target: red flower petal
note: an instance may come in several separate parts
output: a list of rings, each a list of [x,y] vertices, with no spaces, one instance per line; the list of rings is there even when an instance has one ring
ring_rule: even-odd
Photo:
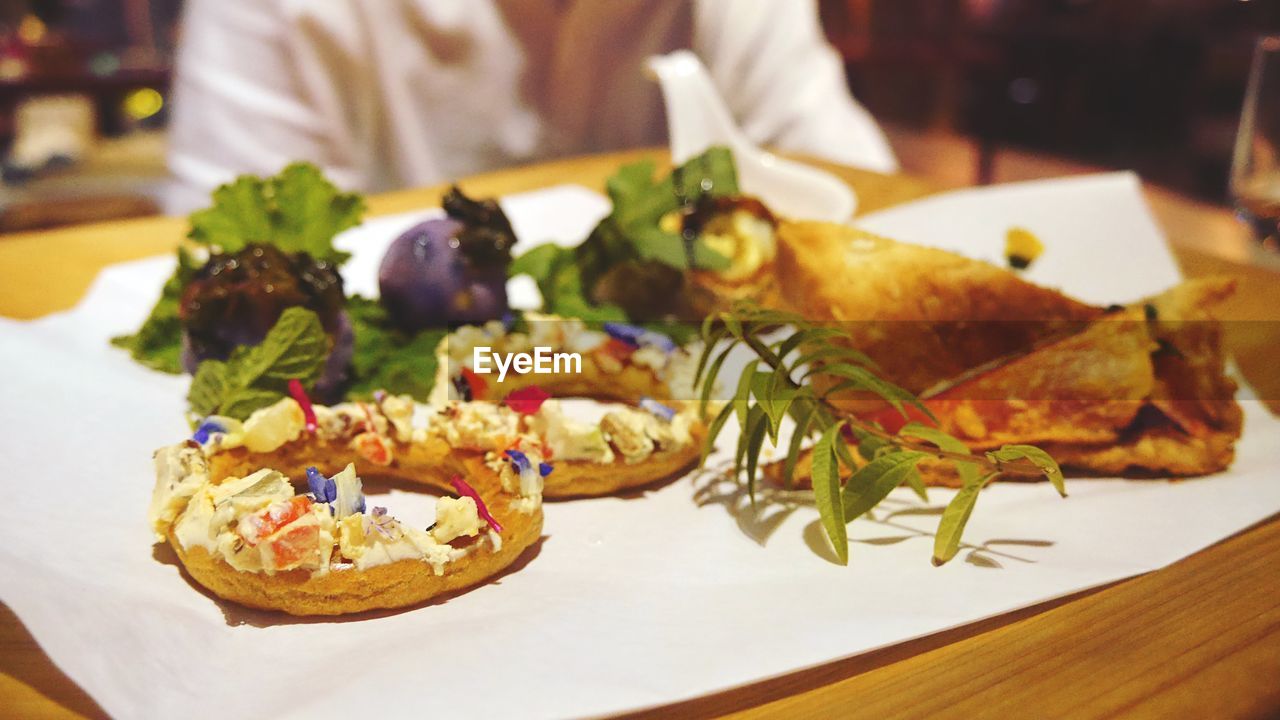
[[[510,392],[505,399],[505,404],[513,410],[523,415],[536,414],[544,402],[551,397],[548,393],[536,385]]]
[[[297,378],[289,380],[288,385],[289,393],[300,406],[303,412],[307,431],[313,433],[317,430],[317,419],[311,402],[301,382]]]
[[[455,475],[450,481],[455,490],[461,495],[472,498],[476,504],[479,516],[485,520],[495,532],[502,532],[502,527],[490,513],[481,497],[470,485],[465,482],[461,476]]]

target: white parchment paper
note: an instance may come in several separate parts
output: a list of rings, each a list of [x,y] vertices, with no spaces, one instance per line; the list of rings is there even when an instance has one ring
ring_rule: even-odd
[[[144,517],[151,486],[151,450],[182,438],[186,380],[145,371],[106,341],[139,325],[172,266],[167,258],[118,265],[102,272],[85,301],[72,311],[35,322],[0,321],[0,448],[3,513],[0,520],[0,597],[17,613],[53,660],[112,714],[123,717],[236,717],[375,715],[382,717],[541,717],[593,715],[669,703],[853,655],[1164,566],[1280,510],[1280,425],[1255,401],[1246,401],[1246,428],[1231,472],[1190,482],[1073,480],[1063,501],[1044,484],[997,485],[982,494],[958,559],[941,569],[930,566],[931,532],[950,493],[935,490],[928,505],[896,494],[878,520],[853,522],[850,567],[831,563],[812,507],[772,505],[756,516],[734,485],[690,477],[636,496],[548,504],[543,542],[511,574],[464,594],[416,609],[350,619],[303,621],[247,610],[213,599],[185,580],[166,548],[154,546]],[[1114,175],[951,193],[862,219],[876,232],[998,260],[1006,228],[1016,223],[1035,231],[1049,247],[1030,275],[1094,302],[1128,301],[1176,282],[1176,268],[1129,175]],[[603,198],[579,188],[563,187],[508,198],[505,203],[524,242],[576,242],[608,207]],[[341,244],[357,253],[345,271],[350,290],[372,294],[377,263],[387,242],[422,213],[375,220],[347,234]],[[399,514],[429,517],[433,498],[399,491],[385,500]],[[535,301],[527,285],[515,291],[521,302]]]

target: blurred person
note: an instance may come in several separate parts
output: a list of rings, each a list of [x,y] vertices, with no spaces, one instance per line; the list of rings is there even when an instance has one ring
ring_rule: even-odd
[[[178,56],[168,162],[177,181],[167,209],[179,213],[207,204],[208,190],[240,173],[269,174],[292,160],[305,159],[321,165],[341,185],[366,192],[432,184],[490,169],[557,156],[663,144],[667,137],[660,89],[641,72],[645,57],[688,47],[700,56],[740,126],[756,142],[883,172],[896,171],[897,163],[875,120],[849,94],[840,56],[824,41],[815,0],[197,0],[188,0]]]

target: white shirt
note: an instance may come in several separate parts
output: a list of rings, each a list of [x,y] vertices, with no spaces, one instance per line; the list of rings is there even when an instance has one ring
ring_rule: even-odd
[[[366,192],[432,184],[494,168],[559,156],[665,143],[666,135],[661,94],[640,70],[645,56],[689,47],[700,56],[740,126],[756,142],[884,172],[897,170],[897,163],[874,119],[849,95],[839,55],[824,41],[813,0],[188,0],[177,66],[168,164],[179,183],[168,210],[179,213],[207,204],[208,190],[240,173],[271,174],[292,160],[306,159],[321,165],[341,185]]]

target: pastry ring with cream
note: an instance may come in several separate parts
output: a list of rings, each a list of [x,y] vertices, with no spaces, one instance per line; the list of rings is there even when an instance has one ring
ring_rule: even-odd
[[[156,480],[149,516],[158,540],[170,542],[190,576],[218,596],[240,604],[301,615],[332,615],[409,606],[486,581],[506,568],[541,536],[543,496],[600,495],[666,478],[696,462],[704,432],[691,407],[680,412],[655,402],[611,410],[596,424],[567,419],[556,401],[542,397],[500,405],[483,402],[452,402],[431,413],[422,427],[414,424],[415,406],[410,398],[380,394],[374,402],[319,406],[287,397],[252,414],[245,422],[214,416],[202,422],[190,440],[156,451]],[[360,475],[391,477],[459,495],[439,498],[433,526],[414,528],[387,515],[385,509],[365,507]],[[305,481],[310,492],[300,495],[293,484]]]
[[[498,321],[457,328],[442,340],[436,350],[437,376],[432,395],[434,405],[450,400],[484,400],[499,403],[510,393],[536,386],[557,397],[580,396],[637,404],[650,397],[673,405],[697,396],[693,382],[696,369],[697,348],[682,348],[666,335],[638,326],[606,321],[600,331],[592,330],[580,319],[526,312],[524,330],[514,330]],[[500,371],[489,358],[529,352],[539,349],[550,355],[571,353],[577,356],[572,372],[549,361],[551,372]]]

